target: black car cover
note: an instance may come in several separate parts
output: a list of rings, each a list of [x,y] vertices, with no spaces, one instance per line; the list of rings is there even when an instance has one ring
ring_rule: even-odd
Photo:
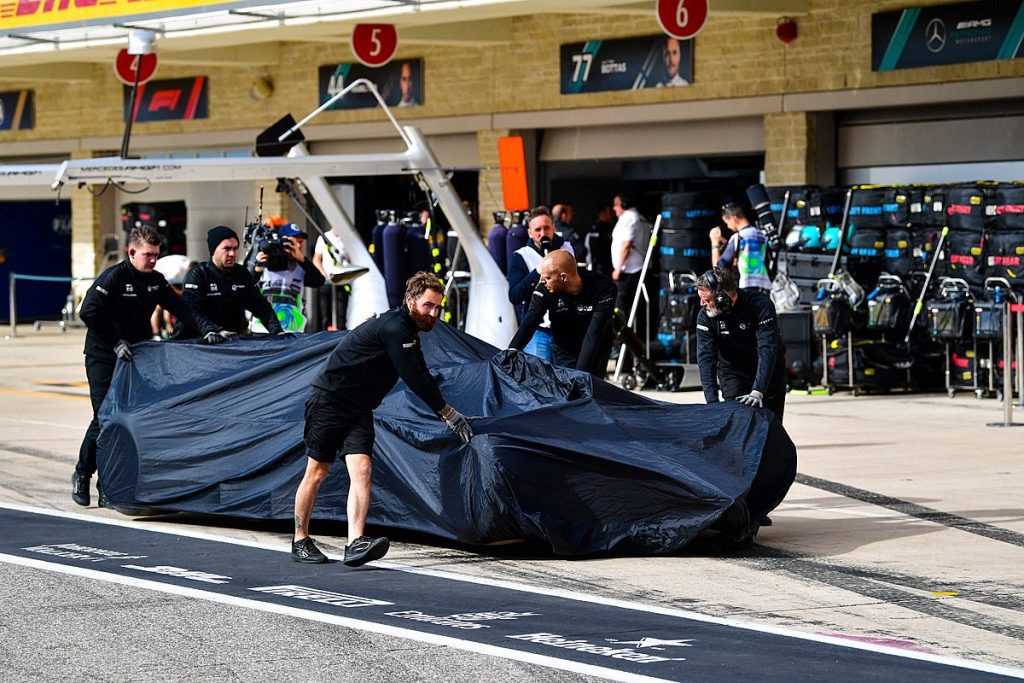
[[[795,475],[795,446],[769,413],[732,402],[709,405],[676,405],[653,401],[577,371],[553,366],[521,352],[499,350],[441,323],[432,332],[421,334],[425,357],[448,402],[472,420],[475,437],[465,446],[401,381],[375,412],[376,442],[373,455],[373,494],[368,523],[383,527],[423,532],[472,545],[524,539],[543,539],[557,555],[585,555],[616,548],[658,553],[677,551],[743,499],[755,520],[781,502]],[[303,408],[311,381],[344,333],[325,332],[292,339],[257,338],[213,346],[190,343],[139,343],[132,363],[119,362],[101,413],[98,465],[104,495],[114,505],[260,519],[292,519],[295,491],[304,471]],[[348,480],[345,467],[337,463],[320,490],[313,519],[344,520]]]

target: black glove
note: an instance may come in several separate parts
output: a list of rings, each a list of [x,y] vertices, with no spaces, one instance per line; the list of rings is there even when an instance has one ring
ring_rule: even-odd
[[[473,433],[470,425],[466,417],[449,405],[447,405],[441,412],[441,417],[449,428],[466,444],[470,443]]]
[[[763,395],[760,391],[752,390],[748,395],[740,396],[736,400],[746,405],[757,408],[763,408]]]
[[[239,338],[239,334],[230,330],[222,329],[219,334],[223,341],[237,341]]]
[[[114,347],[114,354],[121,360],[125,362],[131,362],[133,355],[130,344],[126,340],[120,339]]]
[[[203,339],[206,344],[218,344],[224,341],[224,338],[218,332],[212,331],[204,335]]]

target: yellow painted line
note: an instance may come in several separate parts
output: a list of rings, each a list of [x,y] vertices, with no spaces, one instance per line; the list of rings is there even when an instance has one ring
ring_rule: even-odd
[[[931,593],[934,597],[953,597],[959,595],[959,591],[939,591]]]
[[[88,380],[76,380],[67,381],[43,379],[37,378],[32,381],[36,384],[47,386],[56,386],[79,387],[88,387]]]
[[[52,392],[10,389],[0,388],[0,394],[7,394],[25,396],[31,396],[49,398],[57,398],[88,401],[91,399],[87,396],[82,396]]]

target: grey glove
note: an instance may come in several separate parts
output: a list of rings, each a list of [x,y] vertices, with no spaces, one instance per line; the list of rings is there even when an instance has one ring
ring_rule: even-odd
[[[738,397],[736,400],[745,405],[757,408],[763,408],[763,394],[759,391],[753,390],[747,395]]]
[[[291,339],[296,337],[296,333],[288,331],[283,331],[277,332],[275,336],[280,338]]]
[[[218,332],[223,341],[235,341],[239,339],[238,333],[229,330],[223,329]]]
[[[470,443],[473,435],[472,429],[466,417],[449,405],[447,405],[441,412],[441,416],[448,427],[466,444]]]
[[[120,339],[114,347],[114,354],[121,360],[125,362],[131,362],[133,355],[130,344],[126,340]]]
[[[210,331],[204,335],[203,339],[206,344],[218,344],[226,340],[219,333],[214,331]]]

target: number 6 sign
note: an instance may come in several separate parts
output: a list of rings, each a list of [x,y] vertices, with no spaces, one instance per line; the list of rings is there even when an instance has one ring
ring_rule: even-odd
[[[397,32],[394,25],[388,24],[357,24],[353,30],[351,40],[352,51],[360,62],[369,67],[379,67],[390,61],[397,49]]]
[[[670,36],[682,40],[691,39],[704,27],[709,10],[709,0],[657,0],[656,7],[656,14],[660,25],[664,32]]]

